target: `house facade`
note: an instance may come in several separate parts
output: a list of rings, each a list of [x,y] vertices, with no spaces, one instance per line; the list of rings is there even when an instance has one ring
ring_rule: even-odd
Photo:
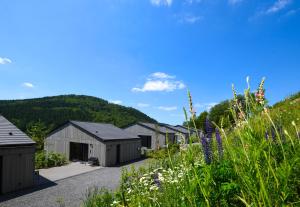
[[[175,137],[175,133],[177,133],[173,130],[160,125],[159,124],[147,123],[145,123],[139,122],[135,124],[127,127],[124,130],[136,135],[136,136],[140,136],[141,140],[142,147],[145,147],[149,149],[156,149],[164,147],[169,143],[174,143],[176,142]]]
[[[29,137],[10,122],[2,116],[0,114],[0,194],[2,194],[30,187],[34,185],[34,174],[35,166],[34,162],[35,156],[35,142],[29,138]]]
[[[88,161],[89,158],[98,158],[100,166],[112,166],[131,161],[141,157],[140,148],[141,150],[141,139],[138,137],[117,127],[110,124],[105,124],[86,122],[69,121],[69,122],[60,127],[49,134],[45,141],[45,150],[49,152],[57,152],[65,155],[70,160],[75,160]]]

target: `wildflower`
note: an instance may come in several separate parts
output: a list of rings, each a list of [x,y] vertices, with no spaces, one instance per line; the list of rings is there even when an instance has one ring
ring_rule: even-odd
[[[211,140],[212,136],[213,129],[210,122],[208,118],[206,118],[205,129],[206,127],[206,136],[209,140],[210,138]]]
[[[276,142],[276,134],[275,129],[273,126],[271,129],[271,135],[274,142]]]
[[[296,126],[295,121],[292,121],[292,124],[295,128]]]
[[[192,97],[190,91],[188,91],[189,104],[190,112],[192,116],[192,118],[195,118],[196,117],[196,113],[193,106]]]
[[[219,130],[216,128],[216,137],[217,145],[220,159],[223,155],[223,150],[222,141]]]
[[[158,186],[153,185],[150,187],[150,191],[155,191],[159,189]]]
[[[267,130],[265,132],[265,139],[268,140],[269,138],[269,134]]]
[[[257,102],[258,103],[263,106],[264,104],[265,106],[265,97],[264,90],[265,92],[264,87],[265,78],[263,78],[255,95],[255,98]]]
[[[209,140],[210,140],[212,139],[208,139],[204,136],[202,136],[201,141],[201,142],[203,149],[205,161],[208,165],[209,164],[211,163],[211,156],[212,158],[211,153]]]

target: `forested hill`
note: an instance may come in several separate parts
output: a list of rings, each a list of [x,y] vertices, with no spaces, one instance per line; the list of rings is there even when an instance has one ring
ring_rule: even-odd
[[[61,95],[63,96],[58,96],[20,100],[8,100],[0,101],[0,114],[7,118],[25,132],[27,126],[40,121],[44,123],[49,131],[69,120],[89,121],[94,122],[111,123],[117,126],[122,127],[138,121],[151,122],[157,122],[145,114],[133,108],[112,104],[105,100],[98,98],[89,96],[77,95]]]

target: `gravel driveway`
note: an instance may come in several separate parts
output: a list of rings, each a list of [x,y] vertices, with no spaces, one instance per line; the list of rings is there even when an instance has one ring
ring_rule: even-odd
[[[137,162],[120,167],[107,167],[97,170],[83,174],[61,180],[57,181],[54,183],[49,183],[36,187],[35,189],[27,190],[12,194],[0,197],[0,207],[55,207],[59,206],[76,207],[80,206],[84,198],[88,188],[96,186],[100,188],[103,187],[113,190],[117,188],[119,184],[121,175],[121,171],[122,167],[125,167],[129,169],[131,165],[138,167],[143,165],[147,165],[147,160],[143,160]]]

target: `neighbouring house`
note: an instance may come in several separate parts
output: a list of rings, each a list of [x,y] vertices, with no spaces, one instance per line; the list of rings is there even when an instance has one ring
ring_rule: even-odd
[[[178,129],[184,130],[191,133],[190,134],[191,136],[195,135],[193,136],[197,136],[201,137],[203,133],[202,130],[197,129],[196,131],[196,129],[192,127],[189,129],[187,129],[189,128],[181,125],[178,125],[174,126]]]
[[[49,134],[45,140],[45,150],[50,153],[51,151],[64,154],[69,160],[73,160],[88,161],[89,158],[98,158],[100,166],[112,166],[137,159],[141,157],[141,139],[137,136],[115,126],[111,124],[107,124],[73,121],[69,121]]]
[[[35,167],[34,163],[35,155],[35,142],[29,138],[29,137],[10,122],[2,116],[0,114],[0,194],[2,194],[26,188],[30,187],[34,185],[34,173]]]
[[[178,143],[188,143],[189,139],[189,137],[190,133],[189,133],[188,129],[180,127],[173,126],[168,124],[161,124],[161,126],[163,126],[176,132],[175,135],[175,139],[177,142]],[[182,140],[183,138],[183,142]]]
[[[168,143],[176,143],[175,131],[164,126],[158,125],[160,124],[146,123],[139,122],[137,123],[129,126],[125,128],[125,130],[138,136],[142,139],[141,140],[142,147],[145,147],[149,149],[157,149],[161,147],[165,147]]]

